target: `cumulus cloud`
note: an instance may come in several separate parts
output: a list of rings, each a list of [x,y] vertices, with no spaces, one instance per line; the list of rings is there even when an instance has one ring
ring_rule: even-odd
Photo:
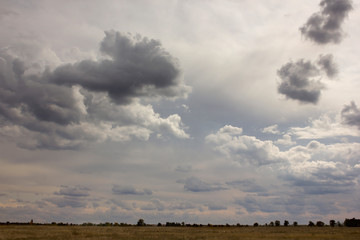
[[[88,90],[98,92],[106,92],[114,102],[121,104],[127,103],[136,97],[174,97],[185,96],[188,92],[190,88],[180,83],[178,78],[180,71],[175,59],[167,52],[162,47],[159,41],[152,39],[144,38],[139,35],[134,36],[113,31],[107,31],[104,39],[101,43],[101,52],[110,58],[99,61],[84,60],[73,64],[69,64],[58,67],[49,77],[52,82],[61,85],[79,85]]]
[[[273,144],[272,141],[264,141],[260,140],[253,136],[242,135],[242,129],[228,125],[221,128],[217,133],[206,136],[206,142],[215,145],[215,150],[223,154],[228,157],[233,159],[241,163],[248,163],[254,165],[259,166],[282,161],[281,153],[278,147]]]
[[[310,141],[306,146],[299,145],[292,147],[286,151],[282,151],[274,145],[273,141],[263,141],[254,137],[242,135],[242,129],[230,126],[225,126],[215,134],[211,134],[206,137],[207,142],[215,145],[215,149],[231,159],[243,163],[249,163],[256,166],[268,165],[274,170],[279,178],[286,181],[290,186],[299,188],[306,194],[311,194],[315,195],[328,194],[348,193],[355,190],[360,174],[360,168],[358,162],[360,155],[360,145],[357,143],[342,143],[324,144],[314,140]],[[353,130],[339,123],[328,122],[330,124],[324,124],[324,118],[313,122],[312,126],[301,128],[292,128],[283,136],[284,142],[286,137],[294,136],[298,139],[303,139],[326,138],[337,136],[354,136]],[[251,181],[240,180],[226,183],[230,186],[235,187],[245,192],[261,193],[265,189]],[[287,142],[293,144],[290,137]],[[282,142],[275,141],[277,144]],[[330,121],[326,117],[325,120]]]
[[[279,144],[281,145],[288,146],[295,145],[296,143],[294,140],[293,142],[290,134],[284,134],[283,137],[275,141],[275,144]]]
[[[349,12],[349,11],[353,9],[351,0],[322,0],[320,3],[321,12],[314,13],[300,29],[302,35],[318,44],[336,43],[340,43],[342,39],[344,34],[342,29],[342,25]]]
[[[356,137],[360,136],[360,132],[350,127],[343,124],[338,120],[336,118],[334,119],[327,115],[323,115],[317,119],[309,119],[309,125],[305,127],[291,127],[287,134],[294,136],[299,139],[321,139],[338,137],[345,136],[352,136]],[[345,121],[345,123],[349,124],[346,119],[344,111],[343,109],[342,116]]]
[[[136,188],[132,186],[128,186],[120,185],[115,184],[112,189],[113,194],[122,195],[152,195],[152,191],[148,189],[144,189],[140,190],[141,189],[136,189]]]
[[[288,161],[281,170],[282,172],[279,176],[292,184],[292,186],[300,187],[307,194],[319,194],[342,193],[347,193],[353,191],[356,186],[356,181],[360,174],[360,169],[357,164],[357,160],[360,155],[360,145],[357,143],[347,144],[349,143],[341,143],[326,145],[316,141],[312,141],[306,146],[297,146],[292,148],[285,153]]]
[[[301,59],[296,62],[290,62],[284,65],[279,69],[277,73],[281,80],[281,82],[278,87],[278,92],[284,95],[288,98],[292,99],[297,100],[304,103],[311,103],[315,104],[318,102],[322,89],[324,89],[324,85],[320,81],[319,79],[313,79],[319,76],[319,71],[317,67],[313,65],[310,61],[305,61]]]
[[[281,80],[278,86],[278,92],[286,96],[286,98],[297,100],[302,103],[309,103],[316,104],[319,100],[322,91],[325,87],[321,80],[323,73],[329,78],[335,77],[337,73],[337,67],[333,60],[333,56],[330,54],[325,55],[320,55],[318,60],[314,63],[301,59],[295,62],[291,61],[282,66],[277,72],[277,74]]]
[[[343,120],[345,124],[352,126],[357,126],[360,130],[360,110],[355,103],[356,102],[351,102],[350,105],[345,105],[341,112],[341,115]]]
[[[160,136],[172,135],[181,138],[190,137],[184,130],[179,114],[173,114],[165,118],[154,112],[153,107],[142,103],[145,98],[169,98],[184,97],[188,91],[188,87],[183,84],[179,77],[179,70],[175,60],[162,48],[160,42],[137,36],[133,37],[112,31],[107,33],[101,48],[103,52],[107,54],[107,58],[98,61],[86,60],[57,67],[49,67],[44,71],[40,71],[41,67],[30,60],[34,53],[26,53],[20,54],[12,49],[1,49],[0,54],[0,111],[1,133],[16,142],[19,146],[31,149],[41,148],[54,149],[76,149],[92,142],[101,142],[109,139],[115,141],[128,141],[134,138],[147,140],[154,131]],[[35,46],[33,51],[39,51],[40,46]],[[43,53],[36,57],[47,57]],[[26,46],[25,50],[31,49],[31,46]]]

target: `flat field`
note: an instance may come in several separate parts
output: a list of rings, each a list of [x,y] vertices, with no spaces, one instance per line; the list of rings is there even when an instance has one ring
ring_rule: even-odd
[[[79,240],[88,239],[124,239],[128,240],[151,239],[191,240],[202,239],[206,240],[233,239],[249,240],[264,239],[276,240],[281,239],[290,239],[294,240],[299,239],[318,239],[344,239],[349,240],[353,239],[360,240],[360,228],[334,227],[336,228],[326,227],[307,227],[303,226],[293,227],[157,227],[153,226],[139,227],[132,226],[126,227],[117,227],[111,226],[107,227],[93,226],[57,226],[35,225],[6,225],[0,227],[0,240],[10,239],[13,240],[27,239],[60,240],[64,239],[68,240],[75,239]]]

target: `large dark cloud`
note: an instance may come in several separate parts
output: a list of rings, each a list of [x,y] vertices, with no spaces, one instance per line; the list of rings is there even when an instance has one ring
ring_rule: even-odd
[[[307,38],[319,44],[336,43],[342,42],[343,35],[343,31],[341,26],[349,11],[353,9],[351,0],[322,0],[320,3],[321,10],[310,17],[307,21],[300,29],[301,33]]]
[[[355,103],[356,102],[351,102],[351,104],[349,105],[344,106],[344,107],[342,110],[341,115],[344,122],[349,125],[356,126],[360,129],[360,110]]]
[[[44,148],[49,149],[77,149],[86,145],[91,142],[102,141],[109,139],[117,141],[127,141],[133,138],[148,140],[151,133],[156,132],[161,136],[170,134],[182,138],[190,137],[183,131],[180,115],[174,114],[166,118],[161,118],[159,114],[155,113],[151,105],[144,105],[139,102],[145,98],[170,98],[183,97],[188,93],[189,87],[183,84],[179,77],[180,71],[175,59],[161,47],[160,41],[109,31],[101,44],[101,50],[105,55],[103,59],[98,61],[86,60],[57,67],[39,66],[39,61],[32,62],[31,57],[35,53],[43,50],[37,45],[26,44],[17,52],[16,47],[0,49],[0,120],[1,134],[8,136],[21,147],[32,149]],[[41,60],[46,62],[46,56],[41,55]],[[27,51],[32,53],[27,57]]]
[[[281,81],[278,86],[278,93],[285,95],[288,99],[298,100],[299,102],[316,104],[318,102],[321,95],[321,91],[326,87],[321,81],[321,77],[325,74],[329,78],[335,77],[338,71],[337,67],[333,60],[333,56],[330,54],[326,55],[320,55],[318,59],[315,63],[301,59],[300,59],[295,62],[291,61],[282,66],[277,72],[278,76],[279,76]]]
[[[133,97],[158,97],[159,95],[169,97],[177,97],[186,93],[188,88],[179,85],[179,75],[180,71],[175,59],[167,52],[162,47],[159,41],[142,37],[138,35],[123,34],[119,32],[111,31],[107,31],[105,37],[101,43],[101,51],[108,58],[100,61],[85,60],[72,64],[68,64],[57,68],[51,75],[51,80],[55,83],[61,85],[79,85],[91,91],[106,92],[117,103],[128,103]]]
[[[28,122],[29,118],[23,118],[24,114],[29,114],[41,121],[52,122],[62,125],[66,125],[71,123],[78,122],[80,118],[72,92],[71,88],[59,86],[42,81],[42,79],[37,76],[24,76],[24,72],[26,71],[25,63],[18,59],[4,53],[0,53],[0,98],[1,102],[0,107],[0,113],[2,117],[16,124],[25,125],[29,128],[36,128],[35,124],[32,125]]]

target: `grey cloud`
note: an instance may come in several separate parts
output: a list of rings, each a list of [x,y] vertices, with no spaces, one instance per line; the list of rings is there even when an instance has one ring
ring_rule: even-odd
[[[240,180],[229,182],[227,182],[227,184],[233,187],[240,189],[240,190],[245,192],[260,193],[266,193],[267,191],[267,189],[265,187],[258,184],[253,180],[248,179],[246,180]]]
[[[83,199],[67,197],[62,197],[64,198],[49,198],[45,199],[46,201],[51,203],[61,208],[65,207],[80,208],[86,207],[87,203],[87,201],[83,200]]]
[[[152,195],[152,191],[148,189],[139,190],[132,186],[126,186],[114,184],[112,190],[113,194],[122,195]]]
[[[110,58],[99,61],[86,60],[72,64],[61,66],[54,70],[50,77],[53,82],[60,85],[79,85],[89,90],[99,92],[107,92],[113,101],[120,104],[129,103],[133,98],[140,97],[182,97],[188,93],[189,88],[181,83],[178,78],[180,71],[175,59],[167,52],[162,47],[160,42],[152,39],[144,38],[139,35],[134,36],[113,31],[107,31],[104,39],[101,43],[101,51]]]
[[[300,59],[295,62],[291,61],[282,66],[277,72],[277,74],[281,80],[278,86],[278,92],[284,95],[290,99],[297,100],[302,103],[309,103],[316,104],[319,100],[322,91],[326,86],[320,81],[324,74],[330,79],[336,77],[338,70],[337,66],[333,59],[333,55],[329,54],[324,55],[320,55],[318,59],[315,63],[301,59]]]
[[[141,210],[152,210],[163,211],[165,208],[165,204],[159,200],[157,199],[152,199],[151,202],[142,207],[141,206]]]
[[[209,208],[208,209],[213,211],[226,210],[227,208],[227,206],[223,205],[222,205],[211,203],[212,204],[207,204],[205,205]]]
[[[360,130],[360,110],[355,103],[356,102],[351,102],[351,104],[349,105],[345,105],[341,112],[342,120],[343,118],[344,123],[353,126],[357,126]]]
[[[32,129],[37,127],[35,123],[30,123],[28,120],[29,117],[34,117],[40,121],[51,122],[62,125],[66,125],[79,122],[80,118],[79,110],[76,107],[76,102],[73,96],[71,88],[58,86],[44,82],[37,76],[24,76],[25,64],[20,60],[4,53],[0,53],[0,73],[1,77],[0,86],[0,98],[1,102],[0,109],[0,113],[3,118],[17,124],[24,125],[28,128]],[[25,114],[31,115],[25,118]]]
[[[326,74],[328,78],[332,78],[337,76],[338,72],[338,68],[336,64],[333,59],[333,55],[331,54],[327,54],[325,55],[320,55],[318,60],[317,63],[320,67]]]
[[[351,0],[322,0],[320,3],[321,11],[314,14],[310,17],[307,21],[300,29],[300,31],[306,38],[311,40],[318,44],[336,43],[340,43],[343,37],[343,31],[341,27],[344,20],[347,16],[349,11],[353,9]]]
[[[49,68],[42,72],[30,61],[32,54],[26,57],[6,49],[0,50],[0,121],[1,127],[5,127],[1,133],[16,142],[21,147],[31,149],[43,148],[56,150],[61,149],[77,149],[83,147],[92,142],[102,142],[108,139],[116,141],[128,141],[134,138],[148,140],[151,133],[156,132],[163,136],[169,134],[181,138],[190,138],[184,131],[180,116],[176,114],[171,115],[166,118],[161,118],[159,114],[155,113],[151,105],[143,105],[138,98],[142,97],[163,98],[183,97],[188,92],[188,88],[178,78],[178,69],[174,59],[163,49],[158,41],[148,39],[137,36],[135,40],[126,35],[113,32],[109,32],[104,40],[102,49],[108,53],[116,49],[124,54],[120,56],[111,55],[111,59],[99,61],[92,61],[88,60],[58,67],[54,71]],[[41,47],[37,45],[32,48],[32,44],[24,46],[24,51],[37,52],[42,51]],[[121,87],[125,83],[124,90],[127,94],[123,95],[111,92]],[[99,85],[99,89],[87,86],[92,78]],[[86,73],[84,82],[77,83],[69,82],[83,77]],[[124,83],[116,77],[125,75],[128,77]],[[167,66],[175,75],[166,73]],[[111,37],[115,38],[112,46],[109,42]],[[137,79],[128,72],[140,75]],[[109,96],[115,101],[123,104],[114,104]],[[71,69],[70,73],[65,73],[65,69]],[[64,74],[70,78],[60,78]],[[135,79],[133,83],[129,83],[130,79]],[[128,91],[130,85],[135,88]]]
[[[293,214],[302,214],[306,212],[308,206],[313,203],[307,203],[303,195],[293,194],[290,198],[286,195],[281,195],[271,197],[258,197],[260,196],[255,197],[251,195],[248,195],[243,198],[234,200],[236,205],[237,204],[245,208],[247,212],[251,213],[256,212],[272,213],[281,212],[285,212]]]
[[[181,202],[175,202],[171,203],[171,206],[170,204],[169,209],[174,210],[181,210],[194,209],[198,207],[193,203],[188,201],[183,201]]]
[[[192,166],[188,165],[184,165],[182,166],[177,166],[175,169],[175,171],[186,173],[191,172],[192,170]]]
[[[305,61],[301,59],[296,62],[290,62],[284,65],[279,69],[277,73],[281,80],[281,82],[278,87],[278,92],[284,95],[288,98],[292,99],[297,100],[304,103],[311,103],[316,104],[318,101],[322,90],[324,86],[319,80],[311,79],[315,77],[319,77],[319,69],[309,61]]]
[[[184,180],[180,180],[176,181],[179,183],[183,183],[184,184],[184,188],[186,191],[195,192],[209,192],[214,191],[225,190],[225,188],[217,184],[211,184],[203,181],[195,177],[191,177]]]
[[[237,199],[235,200],[235,204],[237,204],[243,207],[250,213],[262,211],[261,212],[271,213],[276,212],[281,212],[283,209],[283,203],[281,199],[280,198],[272,199],[265,199],[261,198],[261,199],[253,197],[254,196],[246,196],[245,198],[241,199]]]
[[[61,189],[57,192],[55,192],[56,195],[60,195],[72,197],[84,197],[89,196],[89,191],[90,189],[84,186],[83,186],[77,185],[79,186],[61,186]]]
[[[47,202],[49,202],[61,208],[66,207],[79,208],[86,207],[87,203],[87,198],[85,198],[89,196],[89,191],[90,189],[84,186],[76,185],[78,186],[61,186],[60,190],[58,192],[53,193],[62,197],[56,197],[44,199]]]
[[[133,206],[127,202],[125,202],[120,200],[112,199],[111,202],[116,205],[116,206],[126,210],[133,210]]]

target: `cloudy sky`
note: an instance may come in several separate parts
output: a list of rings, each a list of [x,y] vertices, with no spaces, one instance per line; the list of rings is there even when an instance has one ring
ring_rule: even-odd
[[[135,223],[141,217],[148,223],[169,222],[208,223],[218,224],[233,223],[251,224],[256,221],[263,224],[277,219],[306,223],[310,220],[342,220],[360,215],[360,47],[360,0],[276,0],[242,1],[220,0],[198,1],[176,0],[142,1],[90,1],[0,0],[0,221],[73,222],[120,222]]]

